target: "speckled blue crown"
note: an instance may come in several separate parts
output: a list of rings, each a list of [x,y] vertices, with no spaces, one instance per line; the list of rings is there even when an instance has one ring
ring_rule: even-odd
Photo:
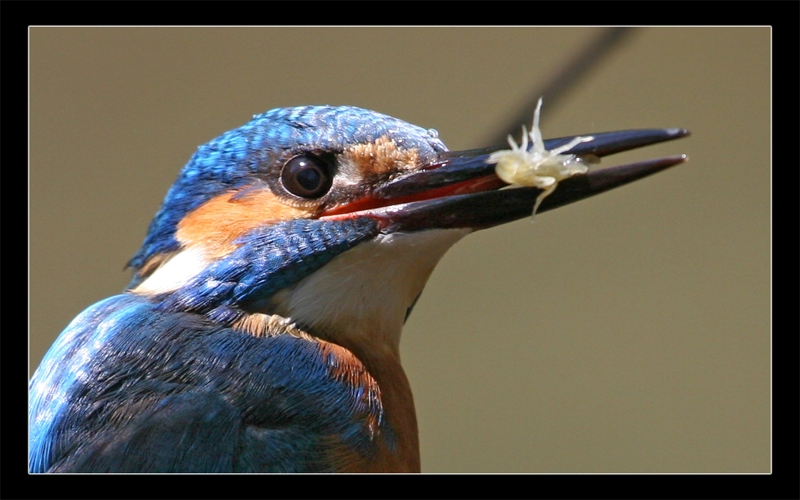
[[[264,162],[275,156],[310,150],[340,152],[350,145],[371,142],[384,135],[401,147],[417,149],[421,162],[432,162],[447,149],[432,130],[427,130],[392,117],[357,107],[305,106],[290,108],[278,108],[256,116],[247,124],[228,132],[201,146],[188,162],[167,194],[161,208],[151,223],[143,245],[127,265],[138,270],[152,255],[175,250],[180,246],[174,237],[177,225],[186,214],[211,198],[229,190],[238,189],[252,182],[252,175],[264,169]]]

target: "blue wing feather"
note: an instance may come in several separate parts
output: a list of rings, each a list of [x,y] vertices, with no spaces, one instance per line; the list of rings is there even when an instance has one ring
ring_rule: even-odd
[[[368,458],[392,432],[383,426],[375,427],[383,411],[379,397],[363,398],[364,389],[331,375],[331,361],[317,340],[285,334],[259,338],[214,323],[198,314],[160,310],[146,298],[126,293],[100,302],[77,317],[51,348],[30,383],[30,472],[67,471],[99,472],[103,471],[178,472],[205,471],[229,472],[337,470],[343,457]]]

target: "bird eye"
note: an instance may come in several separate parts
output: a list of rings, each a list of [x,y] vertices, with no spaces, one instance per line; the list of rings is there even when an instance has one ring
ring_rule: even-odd
[[[330,165],[319,157],[308,155],[297,156],[287,161],[283,168],[281,176],[282,182],[286,190],[295,195],[304,198],[317,198],[327,193],[331,186],[332,180]]]

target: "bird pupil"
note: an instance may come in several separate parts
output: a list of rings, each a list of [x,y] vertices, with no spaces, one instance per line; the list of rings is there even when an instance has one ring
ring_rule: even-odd
[[[296,178],[301,187],[309,191],[313,191],[319,187],[321,180],[321,174],[318,168],[315,166],[306,164],[304,169],[299,171]]]

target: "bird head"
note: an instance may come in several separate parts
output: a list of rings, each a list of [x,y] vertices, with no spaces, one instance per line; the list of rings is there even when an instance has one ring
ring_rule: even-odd
[[[129,263],[135,273],[128,292],[149,296],[163,308],[195,312],[221,324],[232,325],[256,335],[266,334],[277,324],[286,324],[343,346],[397,353],[402,325],[437,262],[452,245],[470,232],[530,216],[536,203],[540,213],[635,180],[683,161],[681,156],[594,171],[565,179],[553,193],[542,200],[543,187],[512,187],[496,175],[491,154],[500,148],[450,153],[435,132],[378,113],[354,107],[312,106],[276,109],[254,117],[252,121],[200,147],[180,173],[151,224],[142,247]],[[543,142],[548,150],[573,142],[570,154],[597,157],[683,136],[686,130],[666,129],[595,134],[583,143],[568,137]]]

